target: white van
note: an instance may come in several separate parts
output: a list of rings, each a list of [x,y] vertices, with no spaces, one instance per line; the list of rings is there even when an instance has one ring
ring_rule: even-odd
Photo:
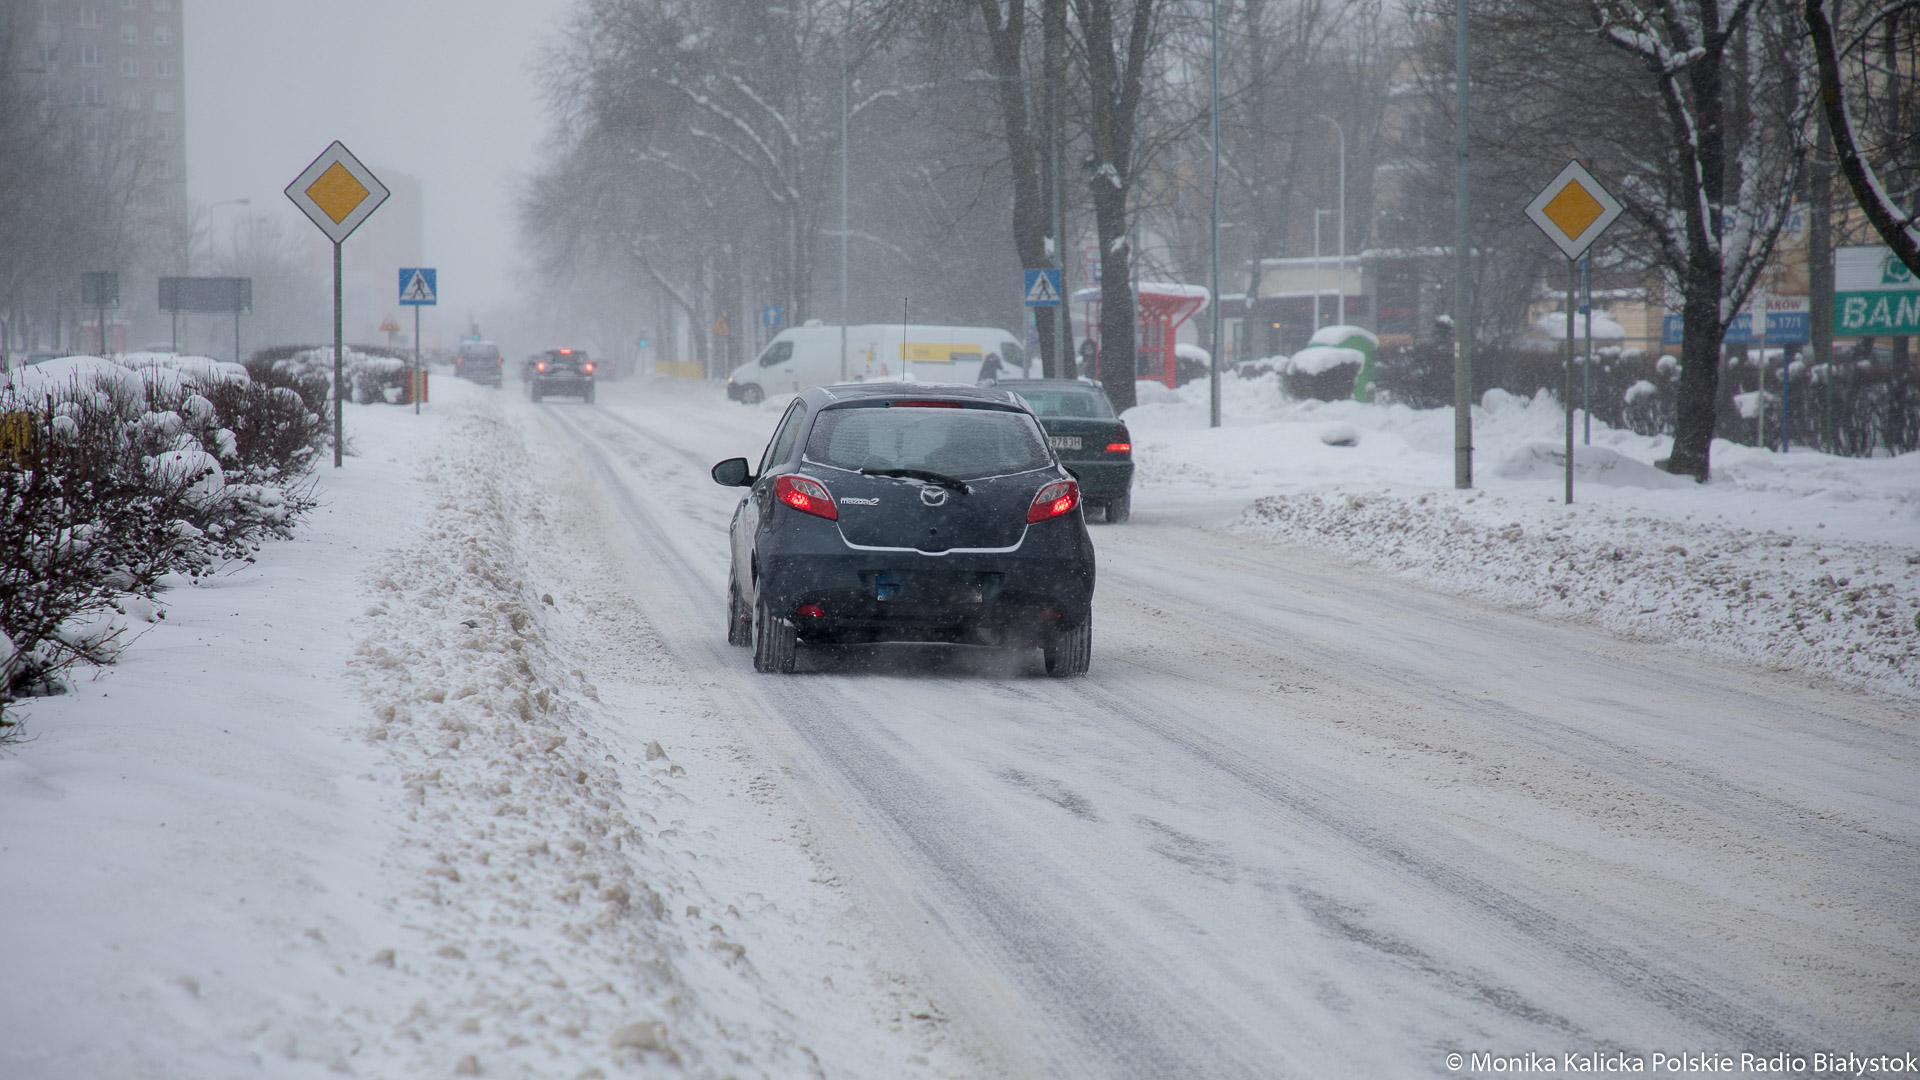
[[[884,324],[847,326],[846,370],[842,376],[841,327],[811,324],[781,331],[756,358],[734,369],[728,380],[728,397],[753,405],[766,397],[834,383],[891,380],[909,377],[915,381],[972,384],[978,381],[981,364],[989,354],[999,356],[1003,378],[1025,375],[1029,361],[1024,349],[1009,332],[993,328]]]

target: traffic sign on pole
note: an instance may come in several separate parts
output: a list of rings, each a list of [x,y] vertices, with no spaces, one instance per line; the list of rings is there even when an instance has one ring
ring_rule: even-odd
[[[1566,329],[1563,399],[1565,411],[1565,503],[1573,503],[1574,450],[1572,377],[1574,352],[1576,291],[1581,276],[1578,261],[1600,235],[1625,209],[1577,160],[1571,162],[1529,202],[1525,212],[1569,260],[1565,315]]]
[[[389,190],[337,139],[288,186],[285,193],[334,244],[334,467],[341,468],[344,461],[343,400],[345,390],[344,361],[342,244],[389,196]]]
[[[437,306],[437,271],[433,268],[402,268],[399,272],[399,282],[400,290],[398,302],[404,306]]]
[[[1031,307],[1051,307],[1061,304],[1060,279],[1060,270],[1055,268],[1030,269],[1025,269],[1025,305]]]
[[[763,306],[761,313],[763,327],[780,327],[783,323],[783,314],[780,306]]]

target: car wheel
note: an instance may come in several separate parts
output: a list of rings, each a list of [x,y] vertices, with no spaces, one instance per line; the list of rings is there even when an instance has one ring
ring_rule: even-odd
[[[543,396],[538,384],[530,384],[529,391],[530,400],[537,403],[542,401]]]
[[[757,606],[754,623],[755,667],[757,671],[772,673],[790,673],[794,671],[797,652],[797,631],[791,621],[774,617],[764,603]]]
[[[590,387],[583,393],[583,404],[592,404],[595,400],[595,392],[594,388]]]
[[[1115,497],[1106,504],[1106,521],[1110,524],[1117,524],[1124,523],[1130,518],[1130,491]]]
[[[1050,633],[1042,645],[1046,672],[1050,677],[1066,677],[1083,675],[1089,670],[1091,650],[1091,617],[1077,627],[1067,631]]]
[[[728,592],[727,639],[730,646],[743,647],[754,643],[752,611],[745,604],[736,585],[730,580]]]
[[[746,384],[740,390],[740,400],[747,405],[756,405],[764,401],[764,394],[760,386],[756,384]]]

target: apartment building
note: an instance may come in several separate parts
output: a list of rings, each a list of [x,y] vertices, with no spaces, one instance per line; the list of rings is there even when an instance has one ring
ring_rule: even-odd
[[[147,140],[145,209],[155,215],[187,214],[182,0],[41,0],[35,37],[42,95],[51,105],[84,107],[72,112],[90,137],[119,136]]]

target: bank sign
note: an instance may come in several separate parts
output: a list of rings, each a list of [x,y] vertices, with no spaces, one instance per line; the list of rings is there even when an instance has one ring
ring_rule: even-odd
[[[1920,284],[1909,269],[1885,246],[1838,247],[1835,252],[1834,335],[1844,337],[1920,334]]]

